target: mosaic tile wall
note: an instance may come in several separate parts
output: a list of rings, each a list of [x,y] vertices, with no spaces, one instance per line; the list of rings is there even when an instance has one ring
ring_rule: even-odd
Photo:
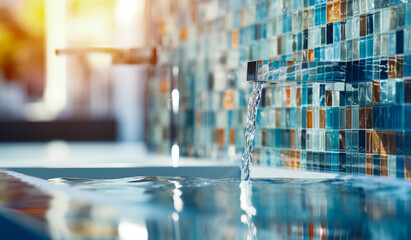
[[[401,0],[338,0],[334,1],[314,0],[158,0],[153,5],[153,43],[160,46],[171,46],[174,58],[166,62],[180,67],[178,86],[180,94],[180,105],[178,119],[178,144],[183,155],[216,158],[227,161],[239,162],[243,149],[246,108],[251,85],[246,79],[247,62],[262,59],[293,61],[343,61],[351,70],[352,77],[345,80],[344,90],[328,88],[326,83],[308,82],[304,83],[290,82],[280,84],[266,83],[258,116],[257,136],[255,141],[254,164],[288,167],[302,170],[411,178],[411,121],[407,121],[411,116],[411,3]],[[169,150],[169,124],[158,125],[158,115],[168,111],[167,104],[158,104],[170,97],[170,90],[165,93],[160,91],[161,82],[171,81],[154,73],[151,90],[148,136],[147,140],[152,150]]]

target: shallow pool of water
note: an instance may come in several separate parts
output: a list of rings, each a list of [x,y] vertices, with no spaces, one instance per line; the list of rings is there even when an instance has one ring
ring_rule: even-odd
[[[34,217],[46,226],[47,232],[52,238],[79,239],[407,239],[411,234],[411,184],[404,181],[391,181],[374,178],[342,178],[329,180],[261,179],[243,183],[235,179],[218,180],[178,177],[138,177],[108,180],[70,179],[52,179],[48,182],[22,178],[18,175],[11,175],[6,172],[0,175],[2,179],[2,190],[1,205]]]

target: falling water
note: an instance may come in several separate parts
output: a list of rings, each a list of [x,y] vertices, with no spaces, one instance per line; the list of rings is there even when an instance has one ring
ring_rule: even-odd
[[[252,161],[253,145],[253,141],[255,136],[256,128],[256,118],[258,106],[261,98],[261,94],[263,87],[263,83],[255,81],[253,84],[253,89],[251,93],[248,106],[247,123],[245,135],[245,147],[244,152],[242,157],[241,176],[241,181],[248,181],[250,177],[250,165]]]

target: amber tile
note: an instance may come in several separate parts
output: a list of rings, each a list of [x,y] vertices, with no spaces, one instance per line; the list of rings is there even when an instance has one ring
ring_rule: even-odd
[[[346,17],[346,7],[347,3],[345,2],[348,0],[341,0],[340,3],[340,19],[345,19]]]
[[[360,16],[360,36],[363,37],[361,36],[366,36],[367,32],[367,26],[366,21],[367,23],[366,14],[364,14]]]
[[[235,142],[235,130],[236,129],[232,128],[230,130],[230,143],[232,146]]]
[[[326,108],[322,107],[320,109],[320,127],[321,129],[325,129],[325,124],[326,118],[325,109]]]
[[[246,24],[246,20],[245,22],[246,18],[246,11],[243,7],[243,9],[241,9],[240,14],[240,18],[241,26],[245,26]]]
[[[333,2],[333,22],[341,20],[340,19],[341,12],[340,9],[340,0],[337,0]]]
[[[297,106],[301,106],[301,87],[298,87],[297,90]]]
[[[181,28],[180,31],[180,40],[183,41],[187,40],[188,32],[188,30],[186,26],[185,26]]]
[[[387,156],[382,155],[381,157],[380,155],[380,170],[381,172],[380,171],[381,176],[386,176],[388,175],[387,162]]]
[[[326,106],[327,106],[331,107],[332,105],[332,91],[326,91]]]
[[[352,111],[351,107],[346,107],[346,129],[351,129],[352,127]]]
[[[365,125],[366,129],[371,129],[372,127],[372,106],[368,106],[366,107],[365,120]]]
[[[289,107],[290,107],[290,106],[291,98],[290,100],[291,93],[291,89],[290,87],[286,87],[286,106]]]
[[[387,133],[385,132],[377,132],[378,136],[379,134],[380,144],[380,154],[386,155],[388,153],[387,149],[388,151]]]
[[[293,149],[295,148],[295,131],[296,130],[292,129],[290,131],[290,148]]]
[[[239,42],[238,29],[234,29],[232,32],[232,46],[233,48],[237,48],[239,46]]]
[[[404,162],[404,178],[408,180],[411,180],[411,157],[406,156]]]
[[[399,78],[403,77],[403,66],[404,62],[403,60],[403,56],[397,56],[396,59],[396,77]]]
[[[341,11],[340,13],[340,1],[338,0],[333,2],[327,3],[327,23],[335,22],[340,20]]]
[[[372,136],[372,131],[367,131],[366,134],[366,153],[372,153],[372,142],[373,144],[372,138],[373,134]]]
[[[307,108],[307,117],[306,115],[307,119],[307,128],[312,128],[312,108]]]
[[[388,135],[388,154],[396,154],[396,132],[394,131],[390,131]]]
[[[396,71],[397,71],[396,61],[395,57],[389,57],[388,66],[388,76],[389,78],[393,78],[397,77]]]
[[[380,102],[380,85],[379,81],[374,81],[373,84],[373,103],[375,104],[379,104]]]
[[[301,156],[300,158],[301,154],[300,151],[296,151],[296,165],[299,170],[301,166]]]
[[[314,50],[313,49],[309,49],[307,52],[307,61],[314,61]]]
[[[366,155],[366,175],[373,175],[373,168],[372,159],[372,155]]]
[[[233,110],[234,108],[234,103],[233,100],[234,102],[233,94],[234,96],[233,90],[229,90],[231,89],[224,91],[223,104],[223,106],[225,110]]]
[[[281,116],[280,109],[277,108],[276,111],[276,127],[280,127],[280,118]]]
[[[376,154],[380,154],[380,137],[378,132],[374,130],[372,131],[373,135],[373,153]]]
[[[224,129],[222,128],[217,128],[215,131],[215,142],[218,143],[219,147],[223,147],[224,145]]]
[[[365,129],[366,121],[365,122],[366,111],[366,107],[362,106],[360,107],[359,108],[359,129]]]

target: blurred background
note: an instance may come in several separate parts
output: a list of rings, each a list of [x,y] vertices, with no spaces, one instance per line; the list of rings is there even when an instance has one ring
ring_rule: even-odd
[[[132,64],[113,64],[112,55],[105,53],[89,53],[58,56],[54,53],[58,49],[96,47],[106,47],[122,49],[137,48],[147,46],[149,13],[145,11],[147,0],[0,0],[0,142],[40,142],[54,140],[81,141],[109,141],[138,142],[143,140],[144,132],[146,82],[149,66]]]

